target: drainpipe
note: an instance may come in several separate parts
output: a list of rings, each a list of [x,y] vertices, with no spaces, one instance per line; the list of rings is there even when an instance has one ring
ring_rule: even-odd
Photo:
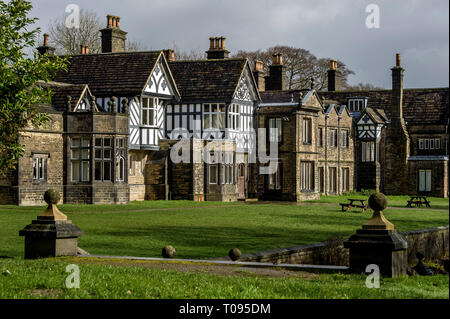
[[[353,117],[352,119],[353,124],[354,123],[353,127],[354,135],[353,145],[354,155],[354,171],[353,173],[354,175],[353,190],[358,190],[358,173],[357,175],[358,169],[358,145],[359,147],[358,138],[358,132],[357,128],[356,121]]]
[[[383,155],[383,176],[382,187],[381,187],[383,192],[385,192],[385,185],[386,181],[385,177],[386,165],[386,126],[384,126],[383,142],[384,146]]]
[[[256,112],[256,118],[257,116],[256,125],[253,126],[256,128],[256,137],[255,146],[256,154],[256,167],[257,173],[256,171],[257,176],[256,189],[255,188],[256,196],[259,197],[259,185],[260,181],[259,162],[258,151],[259,151],[258,147],[259,139],[259,126],[260,120],[259,105],[255,108]]]
[[[325,156],[324,175],[324,192],[326,197],[328,194],[328,181],[327,177],[328,173],[328,162],[327,158],[328,146],[328,126],[327,122],[328,118],[328,115],[325,115]]]

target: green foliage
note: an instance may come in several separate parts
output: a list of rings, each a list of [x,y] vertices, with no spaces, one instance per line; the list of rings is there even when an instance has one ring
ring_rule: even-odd
[[[15,168],[19,157],[23,154],[24,150],[20,140],[20,131],[30,125],[37,126],[42,125],[49,119],[46,114],[38,112],[37,106],[51,102],[51,90],[38,85],[41,81],[46,82],[50,81],[57,71],[65,69],[66,60],[55,56],[43,55],[34,52],[32,57],[28,56],[26,51],[35,47],[35,40],[40,31],[39,28],[30,31],[29,29],[38,18],[27,17],[32,8],[31,2],[20,0],[12,0],[6,3],[0,0],[0,174],[4,174],[11,169]]]
[[[369,196],[377,192],[376,191],[375,189],[361,189],[360,194],[365,196]]]

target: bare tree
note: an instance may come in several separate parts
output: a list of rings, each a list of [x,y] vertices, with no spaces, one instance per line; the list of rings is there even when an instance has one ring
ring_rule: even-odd
[[[67,54],[72,55],[80,53],[80,45],[82,44],[89,45],[89,53],[97,53],[101,52],[101,42],[99,32],[103,25],[100,23],[100,19],[95,12],[80,9],[80,23],[79,28],[67,28],[65,22],[65,15],[55,20],[50,21],[49,27],[50,43],[55,47],[58,54]]]
[[[100,29],[104,28],[100,18],[95,12],[82,9],[80,11],[80,28],[67,28],[65,22],[66,17],[62,16],[54,20],[50,21],[49,27],[50,41],[51,45],[55,47],[57,54],[63,54],[74,55],[80,53],[80,45],[85,43],[89,48],[89,53],[101,53],[101,46]],[[146,50],[146,46],[140,42],[126,40],[126,51],[133,52]]]
[[[132,41],[127,39],[125,48],[127,52],[135,52],[144,51],[148,50],[148,47],[144,44],[141,42],[136,41]]]
[[[233,57],[247,57],[253,63],[254,60],[261,60],[267,73],[272,62],[272,55],[275,53],[283,53],[283,63],[286,68],[287,85],[287,89],[303,89],[310,88],[312,84],[316,90],[321,90],[327,87],[327,72],[330,66],[330,59],[322,58],[318,58],[309,51],[304,49],[287,46],[275,46],[265,50],[247,51],[239,51]],[[347,86],[347,76],[355,73],[347,68],[345,64],[341,61],[337,61],[341,79],[341,86]]]
[[[367,83],[360,83],[356,85],[349,85],[344,88],[344,90],[349,91],[361,91],[378,90],[383,90],[383,88],[381,87],[375,86],[371,84]]]
[[[195,49],[191,49],[190,51],[184,51],[179,48],[177,44],[173,44],[172,48],[174,51],[176,61],[177,60],[201,60],[206,58],[206,53],[200,49],[199,48]]]

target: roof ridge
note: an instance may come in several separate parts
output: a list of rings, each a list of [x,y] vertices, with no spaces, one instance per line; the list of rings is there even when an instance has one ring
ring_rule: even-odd
[[[137,54],[152,53],[156,53],[158,54],[162,52],[164,50],[150,50],[148,51],[143,51],[123,52],[109,52],[103,53],[105,52],[84,54],[62,55],[58,55],[61,56],[67,56],[71,57],[80,56],[99,56],[118,55],[128,55]]]
[[[341,94],[357,93],[364,94],[362,93],[375,92],[389,92],[393,90],[391,89],[376,89],[372,90],[351,90],[331,91],[318,91],[319,94],[325,94],[329,93],[332,94],[338,94],[343,93]],[[436,91],[449,90],[450,87],[437,87],[433,88],[405,88],[402,90],[407,91],[421,91],[425,90],[430,91]]]
[[[181,60],[169,61],[169,65],[171,63],[179,63],[198,62],[210,62],[235,61],[244,61],[247,59],[245,58],[227,58],[223,59],[209,59],[191,60]]]

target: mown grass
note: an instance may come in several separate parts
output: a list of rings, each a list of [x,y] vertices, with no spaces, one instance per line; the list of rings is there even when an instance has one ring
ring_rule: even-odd
[[[283,277],[277,278],[246,276],[244,272],[237,276],[229,276],[150,269],[140,267],[80,264],[80,289],[68,289],[65,285],[67,276],[66,269],[68,262],[63,259],[44,259],[35,261],[16,259],[0,259],[0,298],[78,298],[97,299],[156,298],[173,299],[220,298],[295,299],[328,298],[335,299],[406,298],[449,298],[449,276],[441,275],[426,277],[415,276],[392,279],[382,278],[379,289],[370,289],[365,286],[366,277],[362,275],[326,274],[304,278]]]
[[[61,205],[57,206],[85,233],[79,240],[79,246],[93,254],[128,256],[160,257],[162,247],[169,244],[175,246],[178,258],[206,258],[226,256],[230,248],[237,247],[244,253],[318,242],[331,238],[351,236],[371,216],[370,212],[362,213],[358,210],[342,213],[338,205],[332,205],[328,201],[340,202],[345,197],[322,198],[323,203],[297,205],[286,203],[262,203],[254,204],[180,201],[157,201],[135,202],[125,205]],[[32,207],[0,206],[0,256],[22,257],[24,249],[24,239],[18,236],[18,231],[28,224],[43,211],[45,207]],[[385,210],[385,216],[401,231],[412,230],[447,225],[449,218],[448,211],[421,208],[394,208]],[[444,199],[440,205],[445,206]],[[446,206],[448,210],[448,199]]]

